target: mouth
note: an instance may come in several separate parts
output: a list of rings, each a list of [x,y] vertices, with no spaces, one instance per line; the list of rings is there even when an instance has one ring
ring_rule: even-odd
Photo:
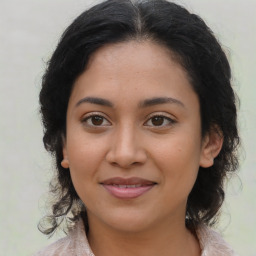
[[[122,199],[132,199],[141,196],[153,188],[157,183],[152,181],[136,177],[128,178],[114,177],[116,178],[107,179],[100,183],[111,195],[117,198]]]

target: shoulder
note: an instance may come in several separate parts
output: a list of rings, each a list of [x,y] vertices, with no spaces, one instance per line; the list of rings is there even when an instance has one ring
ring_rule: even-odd
[[[94,255],[91,250],[84,230],[84,226],[82,220],[79,220],[76,224],[73,230],[71,230],[67,236],[59,240],[44,248],[32,256],[94,256]]]
[[[238,256],[232,249],[229,244],[225,242],[221,235],[212,229],[204,225],[200,225],[196,232],[199,240],[200,245],[202,250],[202,254],[201,256]]]
[[[33,255],[34,256],[56,256],[60,255],[62,256],[66,256],[70,255],[71,256],[76,254],[73,252],[74,248],[72,241],[69,236],[66,237],[61,239],[42,249],[40,251]]]

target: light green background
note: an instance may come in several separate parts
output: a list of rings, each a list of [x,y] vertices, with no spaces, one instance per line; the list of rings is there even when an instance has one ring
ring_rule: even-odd
[[[4,256],[21,256],[30,255],[43,246],[57,239],[57,236],[48,241],[38,230],[36,226],[40,217],[44,212],[44,199],[48,186],[48,182],[52,168],[50,158],[43,148],[42,141],[42,130],[38,113],[38,95],[41,77],[44,71],[45,63],[54,49],[63,30],[76,16],[86,8],[92,6],[93,0],[0,0],[0,7],[0,138],[0,168],[1,172],[0,185],[0,254]],[[239,116],[240,130],[242,138],[243,148],[241,152],[241,169],[237,177],[230,183],[227,195],[227,201],[223,208],[223,216],[219,229],[225,238],[239,254],[249,256],[256,255],[256,143],[255,135],[256,129],[256,52],[256,0],[183,0],[175,2],[183,4],[191,11],[201,15],[216,34],[222,43],[229,57],[233,71],[233,83],[241,101]]]

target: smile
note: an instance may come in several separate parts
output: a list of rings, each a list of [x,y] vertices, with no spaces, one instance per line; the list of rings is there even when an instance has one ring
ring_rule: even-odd
[[[153,188],[156,184],[156,183],[151,181],[135,177],[126,179],[119,177],[115,177],[117,178],[112,178],[104,181],[100,183],[111,195],[117,198],[122,199],[132,199],[141,196]]]
[[[120,188],[134,188],[144,186],[141,184],[127,185],[122,185],[114,184],[112,185]]]

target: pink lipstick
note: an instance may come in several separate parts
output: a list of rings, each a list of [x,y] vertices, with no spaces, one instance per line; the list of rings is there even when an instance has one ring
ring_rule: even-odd
[[[106,190],[112,195],[118,198],[123,199],[131,199],[136,198],[142,195],[151,189],[156,185],[156,183],[151,181],[136,177],[128,178],[115,177],[115,178],[108,179],[102,182],[101,183]]]

